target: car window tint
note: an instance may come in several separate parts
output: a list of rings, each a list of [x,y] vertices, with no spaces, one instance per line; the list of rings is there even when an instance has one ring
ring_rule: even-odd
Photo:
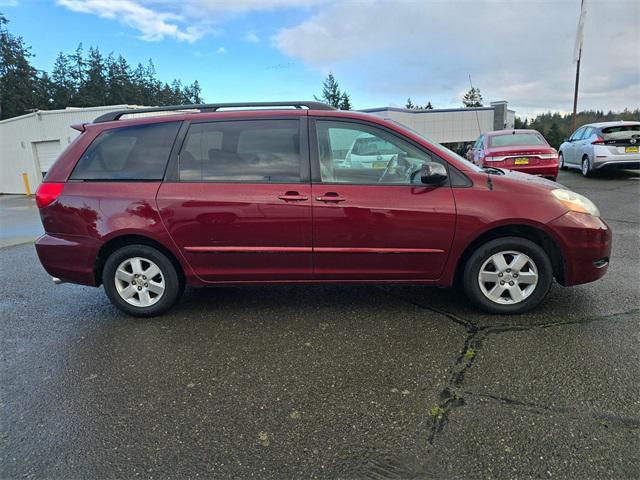
[[[361,124],[320,120],[316,122],[316,133],[321,180],[325,183],[378,184],[420,184],[420,179],[417,173],[425,162],[433,161],[431,157],[407,142],[381,129]],[[367,148],[360,148],[365,143]]]
[[[109,181],[126,180],[162,180],[172,146],[180,126],[180,122],[161,123],[117,128],[106,130],[99,134],[79,160],[72,174],[70,179],[94,181],[105,180]]]
[[[534,133],[515,133],[513,134],[508,134],[489,136],[489,142],[491,147],[497,147],[521,145],[546,145],[546,141],[539,135]]]
[[[300,181],[300,169],[299,120],[257,120],[255,121],[230,121],[192,124],[189,129],[179,156],[179,175],[181,181],[216,181],[284,183]]]

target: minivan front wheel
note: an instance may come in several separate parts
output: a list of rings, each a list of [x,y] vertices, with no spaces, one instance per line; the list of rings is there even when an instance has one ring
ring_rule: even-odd
[[[553,271],[550,259],[544,250],[538,245],[526,239],[518,237],[505,237],[490,241],[482,245],[471,255],[464,269],[464,289],[469,299],[480,308],[490,313],[515,314],[524,312],[538,305],[549,291],[553,277]]]
[[[148,317],[162,314],[175,304],[182,292],[182,287],[176,268],[166,255],[154,248],[146,245],[128,245],[117,250],[109,256],[104,266],[102,280],[107,295],[113,304],[121,310],[130,315],[142,317]]]

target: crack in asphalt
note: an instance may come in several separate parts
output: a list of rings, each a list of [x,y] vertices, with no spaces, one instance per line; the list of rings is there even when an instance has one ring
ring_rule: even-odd
[[[601,316],[584,318],[579,320],[560,321],[529,325],[510,325],[500,324],[480,326],[469,320],[457,314],[410,299],[395,293],[383,287],[377,287],[387,295],[417,307],[440,315],[463,327],[467,333],[462,348],[456,357],[449,379],[445,387],[439,394],[439,403],[432,408],[430,413],[433,419],[428,439],[429,445],[434,445],[437,435],[444,430],[454,409],[464,406],[465,400],[464,395],[473,395],[498,401],[505,405],[527,407],[540,414],[546,411],[572,415],[580,414],[584,417],[592,418],[606,427],[611,426],[620,426],[633,429],[640,428],[640,418],[619,417],[607,414],[599,413],[588,414],[575,408],[567,407],[556,407],[549,405],[523,402],[505,397],[486,394],[480,394],[465,390],[461,390],[467,371],[472,367],[481,350],[483,339],[490,335],[497,335],[509,332],[520,332],[569,325],[584,325],[596,322],[605,321],[634,314],[638,317],[640,309],[636,308]]]
[[[495,401],[503,405],[515,407],[521,407],[538,414],[543,414],[550,412],[565,414],[575,418],[588,418],[593,420],[607,428],[611,426],[630,429],[640,429],[640,417],[625,417],[607,413],[586,411],[574,406],[555,406],[532,402],[526,402],[507,397],[489,394],[481,393],[469,390],[465,390],[463,394]]]

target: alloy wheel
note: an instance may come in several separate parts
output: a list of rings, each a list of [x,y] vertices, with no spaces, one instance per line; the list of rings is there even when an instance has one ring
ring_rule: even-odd
[[[478,276],[478,281],[481,291],[486,298],[495,303],[505,305],[510,305],[522,302],[532,294],[538,284],[538,269],[533,260],[526,254],[516,251],[503,251],[494,254],[485,261],[481,267]]]
[[[128,303],[137,307],[148,307],[158,302],[165,292],[165,280],[161,269],[152,261],[146,258],[140,257],[133,257],[127,259],[120,264],[116,270],[114,278],[116,290],[120,297]]]

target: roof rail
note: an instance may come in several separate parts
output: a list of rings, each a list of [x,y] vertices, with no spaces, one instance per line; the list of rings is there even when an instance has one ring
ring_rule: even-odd
[[[287,102],[257,102],[235,103],[200,104],[164,106],[160,107],[138,108],[119,110],[103,114],[95,119],[92,123],[100,123],[118,120],[122,116],[128,114],[135,114],[182,110],[215,111],[222,108],[252,108],[275,107],[293,107],[297,109],[304,107],[315,110],[335,110],[332,106],[321,102],[313,101],[299,101]]]

